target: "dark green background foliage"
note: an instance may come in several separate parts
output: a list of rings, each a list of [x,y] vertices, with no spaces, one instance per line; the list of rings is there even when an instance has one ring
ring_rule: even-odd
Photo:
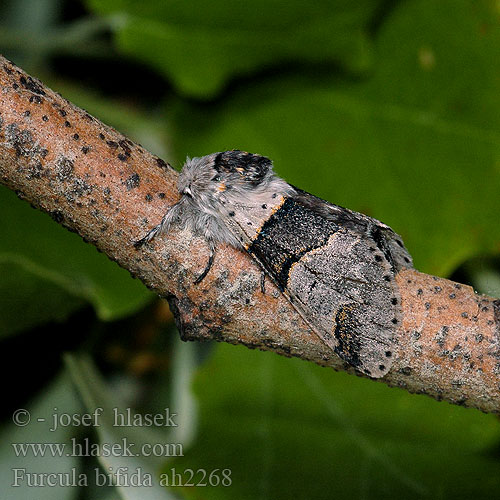
[[[383,220],[401,234],[419,270],[472,283],[482,292],[499,297],[500,211],[500,10],[496,0],[376,0],[252,0],[88,0],[84,3],[55,0],[10,0],[0,5],[0,52],[82,107],[180,168],[184,158],[237,147],[272,157],[277,172],[293,184],[329,200]],[[78,426],[55,435],[46,426],[15,428],[9,422],[13,408],[28,406],[35,415],[50,415],[54,407],[72,412],[127,403],[150,413],[168,407],[179,413],[177,429],[157,429],[156,441],[184,443],[184,458],[160,458],[152,463],[116,458],[99,462],[104,467],[125,465],[152,471],[230,468],[233,486],[165,489],[159,494],[184,498],[494,498],[500,490],[500,425],[498,419],[304,363],[238,347],[179,345],[173,326],[157,326],[155,296],[107,258],[4,189],[0,187],[0,323],[6,396],[0,453],[2,498],[158,498],[156,489],[71,488],[11,489],[11,467],[18,466],[10,442],[64,441],[73,435],[84,435]],[[83,472],[97,466],[91,459],[23,459],[23,467],[58,472],[74,467]],[[91,437],[105,443],[126,436],[135,442],[152,441],[138,430],[104,427]],[[165,360],[149,370],[136,370],[138,349]],[[80,352],[63,367],[59,358],[66,348]],[[85,353],[95,357],[104,376],[80,357]],[[127,352],[125,364],[114,363],[117,352]]]

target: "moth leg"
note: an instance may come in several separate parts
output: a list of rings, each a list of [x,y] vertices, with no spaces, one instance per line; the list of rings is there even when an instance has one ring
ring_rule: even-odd
[[[199,284],[206,276],[210,270],[213,264],[214,260],[215,253],[215,249],[211,244],[210,249],[210,253],[208,261],[206,266],[203,272],[194,280],[194,284]]]
[[[162,222],[149,231],[143,238],[134,242],[134,246],[137,250],[138,249],[144,245],[146,243],[150,241],[156,236],[163,226],[164,220],[162,220]]]
[[[261,272],[260,286],[262,294],[266,295],[265,294],[265,279],[266,275],[264,271]]]

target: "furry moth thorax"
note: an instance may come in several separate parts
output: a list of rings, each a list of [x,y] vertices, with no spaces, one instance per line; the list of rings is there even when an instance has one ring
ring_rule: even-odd
[[[179,223],[183,227],[188,227],[197,235],[204,237],[213,250],[217,243],[227,243],[240,249],[244,247],[244,237],[236,224],[231,222],[235,209],[247,211],[250,223],[253,218],[256,224],[262,216],[262,206],[273,207],[284,197],[294,193],[294,189],[286,182],[274,174],[271,161],[267,157],[236,150],[208,155],[197,158],[188,158],[179,176],[177,185],[181,198],[169,211],[162,222],[158,232],[167,232],[173,223]]]

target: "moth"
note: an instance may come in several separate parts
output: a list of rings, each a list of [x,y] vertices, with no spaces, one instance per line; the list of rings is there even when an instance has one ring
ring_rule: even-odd
[[[187,160],[178,178],[179,201],[168,210],[161,222],[135,244],[137,248],[176,225],[204,238],[210,249],[208,263],[195,282],[200,283],[212,267],[217,244],[226,243],[249,254],[276,285],[310,327],[329,348],[355,369],[373,378],[381,377],[389,371],[394,353],[394,337],[401,321],[401,300],[395,280],[396,273],[403,268],[412,266],[412,260],[401,239],[390,227],[373,218],[330,203],[289,184],[274,173],[271,160],[263,156],[233,149]]]

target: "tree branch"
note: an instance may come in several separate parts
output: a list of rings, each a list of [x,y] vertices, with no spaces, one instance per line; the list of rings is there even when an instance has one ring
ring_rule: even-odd
[[[288,356],[295,356],[339,370],[354,371],[328,349],[311,331],[274,285],[267,280],[265,296],[260,289],[260,270],[247,255],[226,245],[218,249],[213,268],[201,284],[193,285],[194,279],[204,268],[210,253],[203,241],[186,232],[174,231],[137,250],[132,244],[159,222],[169,206],[177,200],[176,172],[166,163],[72,104],[0,56],[0,181],[34,206],[49,213],[58,222],[75,231],[170,302],[182,337],[186,340],[217,340],[270,350]],[[396,277],[402,297],[403,319],[397,341],[398,347],[390,373],[382,379],[385,383],[456,404],[474,407],[486,412],[500,413],[500,300],[474,294],[473,288],[411,270],[404,270]]]

